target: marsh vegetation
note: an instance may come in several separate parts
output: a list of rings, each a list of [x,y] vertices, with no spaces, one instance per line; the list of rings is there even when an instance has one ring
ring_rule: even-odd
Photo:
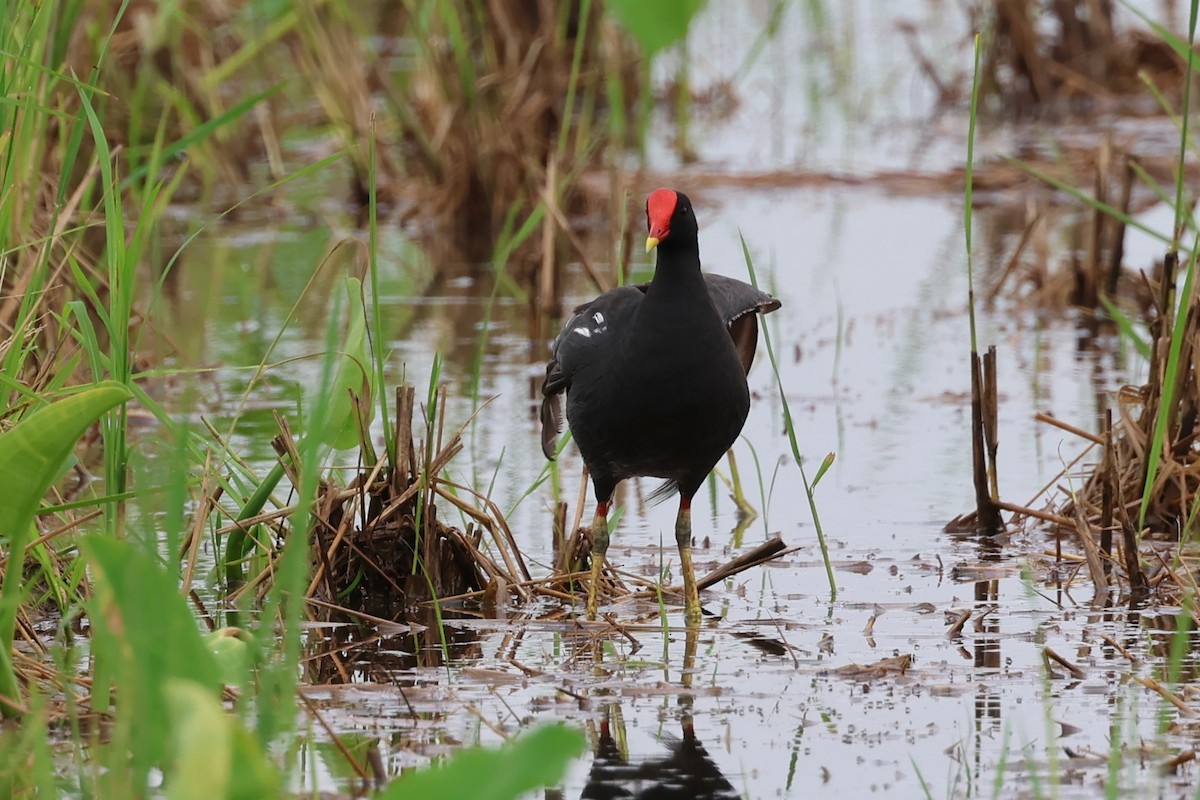
[[[1195,111],[1195,3],[729,2],[600,0],[170,3],[63,0],[7,4],[0,15],[0,389],[0,713],[0,795],[18,797],[593,796],[640,781],[687,786],[692,797],[859,796],[884,789],[925,797],[1196,797],[1196,519],[1200,508]],[[660,184],[684,188],[695,203],[706,270],[756,282],[784,303],[762,326],[744,435],[694,498],[694,555],[705,615],[685,625],[671,504],[652,504],[653,481],[627,481],[618,492],[599,620],[586,621],[588,484],[569,440],[550,464],[541,454],[537,401],[549,342],[566,312],[600,292],[651,275],[640,249],[645,195]]]

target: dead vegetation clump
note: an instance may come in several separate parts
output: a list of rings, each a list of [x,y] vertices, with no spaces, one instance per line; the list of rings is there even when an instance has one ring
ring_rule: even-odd
[[[1126,264],[1126,234],[1131,221],[1163,201],[1154,187],[1171,184],[1176,171],[1177,153],[1138,153],[1130,149],[1131,143],[1106,134],[1095,145],[1064,147],[1052,162],[1039,153],[1020,153],[1018,164],[991,164],[976,181],[976,191],[996,190],[986,214],[981,215],[982,228],[993,252],[1004,254],[982,299],[990,306],[1004,299],[1026,309],[1060,311],[1073,308],[1096,320],[1107,317],[1106,303],[1119,299],[1125,311],[1147,318],[1156,300],[1153,284],[1161,280],[1163,263]],[[1013,202],[1008,198],[1019,184],[1023,202]],[[1194,165],[1185,170],[1186,180],[1200,175]],[[1086,197],[1090,207],[1080,210],[1079,199]],[[1041,187],[1030,190],[1029,181],[1041,181]],[[1017,172],[1024,177],[1020,184],[1013,180]]]
[[[476,12],[463,3],[446,4],[447,14],[435,15],[429,30],[421,31],[422,57],[408,87],[414,117],[403,130],[407,173],[421,181],[420,203],[443,241],[454,243],[463,262],[488,263],[495,259],[497,246],[514,245],[519,281],[530,283],[549,243],[536,236],[515,236],[528,220],[544,215],[547,224],[568,234],[566,218],[589,208],[579,176],[586,170],[600,167],[609,150],[625,148],[633,128],[616,129],[610,120],[627,118],[636,100],[638,58],[599,3],[486,0]]]
[[[405,622],[424,617],[423,605],[491,592],[492,603],[503,605],[510,599],[530,600],[530,575],[510,530],[495,505],[469,488],[454,483],[445,476],[446,466],[462,450],[461,431],[445,436],[443,414],[426,419],[423,444],[413,434],[414,390],[405,386],[398,391],[394,431],[395,459],[381,459],[373,468],[360,470],[344,487],[328,476],[321,484],[313,506],[314,520],[311,542],[312,573],[306,594],[317,620],[353,618],[372,621]],[[286,426],[273,443],[288,471],[300,459]],[[245,586],[262,595],[269,583],[278,549],[269,553],[269,565]],[[469,521],[463,530],[441,519],[439,507],[459,510]],[[239,523],[246,530],[280,516],[278,511]],[[295,532],[278,527],[274,539],[280,543]],[[288,474],[296,486],[300,477]],[[446,396],[443,387],[437,407]]]
[[[981,96],[995,98],[1004,109],[1021,114],[1050,111],[1072,113],[1088,112],[1099,103],[1113,104],[1131,96],[1147,94],[1146,81],[1162,93],[1181,86],[1186,65],[1167,43],[1150,33],[1137,30],[1121,31],[1114,25],[1115,2],[1108,0],[1000,0],[989,5],[993,28],[981,66]]]
[[[7,228],[0,239],[9,261],[0,273],[2,335],[30,336],[31,321],[17,317],[25,286],[39,269],[49,268],[53,287],[71,282],[70,258],[102,285],[106,238],[100,210],[98,151],[86,105],[94,109],[125,204],[148,230],[169,203],[184,199],[232,213],[251,192],[248,182],[283,182],[322,155],[349,166],[349,202],[364,221],[372,181],[385,214],[390,208],[429,244],[432,263],[486,265],[498,260],[513,264],[512,277],[533,289],[539,268],[553,267],[561,250],[582,250],[569,219],[602,208],[598,194],[579,178],[631,142],[642,60],[600,2],[451,2],[424,4],[396,0],[367,6],[305,2],[260,8],[254,4],[201,0],[164,4],[138,1],[85,3],[54,19],[45,41],[0,71],[21,97],[2,113],[4,128],[20,133],[9,144],[9,183],[22,188],[0,202]],[[130,235],[128,262],[173,252],[180,238],[146,251],[143,235]]]
[[[1180,272],[1178,255],[1172,251],[1165,257],[1162,276],[1157,284],[1155,303],[1149,314],[1150,369],[1145,385],[1125,388],[1117,396],[1114,420],[1111,411],[1103,433],[1094,441],[1102,448],[1102,456],[1079,490],[1068,494],[1058,513],[1069,520],[1083,520],[1101,532],[1101,550],[1107,553],[1112,532],[1119,531],[1127,548],[1136,546],[1137,539],[1145,533],[1165,534],[1170,538],[1184,538],[1194,525],[1200,506],[1200,426],[1200,299],[1193,284],[1190,296],[1177,306],[1176,294]],[[1145,589],[1148,581],[1127,551],[1122,559],[1134,589]],[[1185,309],[1181,328],[1176,332],[1176,307]],[[1179,347],[1173,358],[1172,347]]]
[[[594,209],[600,201],[587,195],[582,173],[603,166],[607,154],[630,144],[635,127],[613,121],[628,119],[636,105],[640,62],[632,45],[598,3],[535,0],[519,3],[493,0],[477,3],[457,1],[421,6],[406,2],[383,4],[373,27],[346,7],[301,7],[287,53],[309,85],[326,121],[347,152],[351,169],[351,199],[365,209],[372,175],[370,139],[376,136],[374,174],[379,200],[416,225],[435,263],[488,265],[499,259],[512,262],[512,277],[532,288],[548,248],[579,248],[567,219]],[[532,235],[544,225],[559,236]]]
[[[219,186],[236,187],[249,178],[251,165],[264,156],[264,138],[261,126],[241,124],[234,107],[260,87],[257,82],[223,81],[230,63],[245,56],[248,45],[239,15],[243,10],[241,1],[195,0],[166,4],[145,0],[133,0],[119,17],[120,2],[82,3],[80,16],[61,34],[70,38],[61,61],[52,64],[82,78],[94,73],[98,89],[90,98],[103,125],[109,148],[117,152],[123,176],[144,165],[157,137],[166,147],[187,137],[190,141],[186,151],[191,169],[179,188],[178,199],[195,199]],[[73,86],[63,85],[63,108],[80,114],[80,101]],[[166,163],[164,174],[174,173],[184,162]],[[84,155],[92,153],[89,135],[82,142]],[[211,125],[211,134],[196,137],[197,130]],[[76,168],[86,167],[88,158],[81,158]],[[230,115],[226,125],[220,122],[223,115]]]
[[[584,579],[589,578],[592,553],[591,530],[581,525],[587,495],[588,481],[585,469],[581,484],[573,522],[567,527],[568,503],[560,502],[556,505],[553,524],[554,561],[553,570],[542,586],[548,592],[559,592],[566,598],[577,592],[586,592]],[[665,592],[681,592],[681,587],[663,587],[641,575],[606,562],[597,595],[610,601],[658,599]],[[792,552],[777,534],[766,541],[736,556],[697,579],[697,588],[702,591],[742,572],[765,564]],[[706,539],[704,548],[709,547]]]
[[[1191,539],[1200,509],[1200,318],[1200,284],[1190,284],[1190,295],[1178,304],[1175,293],[1184,284],[1178,257],[1173,251],[1164,258],[1162,276],[1150,284],[1155,299],[1149,311],[1149,373],[1145,385],[1121,389],[1098,435],[1040,413],[1038,419],[1083,440],[1085,448],[1044,491],[1043,508],[1034,508],[1037,498],[1024,507],[996,500],[995,508],[1011,513],[1009,527],[1028,522],[1049,523],[1057,533],[1055,560],[1075,560],[1094,586],[1096,598],[1106,598],[1114,587],[1140,601],[1153,591],[1168,602],[1196,592],[1199,566]],[[1182,325],[1177,328],[1175,308],[1186,308]]]
[[[462,447],[458,435],[437,447],[431,461],[423,464],[417,459],[417,447],[412,432],[413,390],[405,387],[397,395],[396,462],[387,475],[360,473],[343,491],[326,482],[317,498],[318,522],[314,530],[315,575],[309,589],[330,603],[387,620],[404,620],[416,604],[434,598],[483,589],[489,573],[502,574],[502,569],[479,551],[480,538],[470,526],[465,532],[440,521],[433,499],[438,491],[439,472]]]
[[[199,197],[212,184],[236,185],[247,176],[246,166],[262,152],[253,130],[215,123],[236,101],[232,90],[210,80],[215,65],[234,56],[244,44],[230,24],[238,4],[191,0],[169,4],[135,0],[129,3],[91,2],[62,6],[34,4],[13,13],[9,35],[31,32],[29,42],[15,38],[7,46],[21,57],[5,58],[0,73],[13,101],[0,112],[0,127],[9,133],[0,146],[5,155],[4,184],[14,189],[0,197],[0,350],[24,350],[22,379],[35,390],[52,382],[64,364],[78,364],[78,345],[57,319],[66,305],[78,297],[93,313],[108,300],[107,256],[114,247],[106,234],[102,158],[103,149],[127,211],[129,237],[120,246],[129,263],[141,263],[148,236],[167,204],[181,197]],[[190,137],[189,145],[168,158],[170,146]],[[105,147],[98,146],[90,114],[94,114]],[[31,35],[48,18],[46,37]],[[95,327],[102,330],[101,313],[94,313]],[[196,135],[205,125],[213,125],[206,135]]]
[[[561,503],[555,522],[556,562],[545,576],[532,576],[510,527],[496,504],[483,494],[448,478],[447,466],[463,448],[461,429],[447,436],[443,409],[447,393],[444,385],[426,410],[421,440],[414,433],[412,419],[417,410],[412,387],[398,389],[393,434],[395,456],[379,460],[373,467],[357,469],[345,485],[326,475],[311,506],[310,569],[305,595],[311,621],[318,623],[358,622],[381,627],[367,638],[376,641],[403,626],[420,631],[439,623],[443,614],[501,618],[541,597],[561,607],[545,611],[554,617],[568,614],[587,571],[590,548],[587,529],[578,527],[566,543],[562,538],[567,506]],[[251,559],[259,568],[247,581],[231,577],[227,600],[235,601],[248,592],[260,601],[268,593],[284,543],[297,534],[292,521],[307,519],[294,505],[263,512],[219,529],[219,536],[245,532],[265,551],[265,559]],[[611,600],[652,600],[677,589],[660,587],[656,581],[609,566],[601,593]],[[784,554],[786,545],[776,537],[721,564],[698,582],[702,589]],[[293,467],[302,458],[286,422],[280,418],[281,433],[271,442],[293,487],[302,480]],[[210,491],[183,549],[183,560],[194,564],[204,520],[212,513],[225,514],[216,491]],[[447,511],[467,521],[460,527],[446,521]],[[360,452],[360,463],[374,462],[369,447]]]
[[[997,242],[996,252],[1011,251],[984,298],[990,305],[1003,296],[1015,297],[1023,307],[1058,310],[1074,307],[1096,312],[1102,308],[1102,299],[1116,297],[1119,289],[1123,297],[1145,299],[1144,284],[1136,273],[1130,273],[1123,267],[1126,223],[1119,217],[1104,212],[1099,204],[1111,205],[1126,219],[1132,212],[1134,180],[1139,163],[1129,155],[1114,157],[1110,141],[1107,137],[1091,153],[1094,162],[1075,166],[1093,174],[1093,195],[1097,204],[1090,213],[1055,209],[1045,194],[1032,201],[992,216],[1006,231],[1021,230],[1014,247],[1009,248]],[[1071,221],[1061,226],[1063,214],[1073,214]],[[1053,235],[1065,236],[1065,241],[1050,241]]]

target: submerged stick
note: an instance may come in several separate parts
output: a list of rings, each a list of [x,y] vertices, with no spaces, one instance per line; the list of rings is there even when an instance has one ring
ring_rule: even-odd
[[[1173,705],[1182,715],[1189,717],[1196,717],[1198,712],[1190,706],[1177,695],[1157,680],[1138,676],[1134,676],[1134,680],[1140,683],[1148,689],[1157,693],[1164,699]]]
[[[1056,652],[1049,646],[1043,647],[1043,657],[1048,666],[1050,661],[1057,663],[1069,671],[1074,679],[1081,680],[1087,678],[1087,673],[1081,668]]]
[[[776,558],[786,549],[786,545],[778,534],[775,537],[738,556],[714,570],[697,582],[697,590],[702,590],[741,572]]]

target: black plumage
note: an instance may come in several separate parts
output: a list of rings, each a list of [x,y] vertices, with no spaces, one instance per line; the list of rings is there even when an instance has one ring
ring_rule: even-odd
[[[689,199],[681,193],[659,188],[647,199],[648,249],[658,247],[655,275],[648,285],[616,288],[577,308],[554,341],[543,387],[542,448],[548,458],[554,457],[556,436],[561,428],[561,394],[566,393],[566,418],[591,477],[598,506],[592,525],[593,563],[587,610],[595,617],[595,589],[608,543],[607,510],[617,483],[628,477],[645,476],[664,478],[681,494],[675,533],[681,556],[688,620],[699,620],[699,604],[691,562],[690,501],[706,477],[741,432],[751,403],[745,376],[752,362],[757,338],[757,315],[778,309],[780,301],[744,282],[701,272],[696,219]]]

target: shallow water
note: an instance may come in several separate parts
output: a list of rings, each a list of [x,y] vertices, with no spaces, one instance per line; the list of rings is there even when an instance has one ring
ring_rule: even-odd
[[[814,48],[812,21],[795,10],[743,82],[743,103],[728,121],[698,121],[701,165],[671,181],[692,196],[701,225],[701,250],[707,270],[745,278],[739,231],[747,240],[760,279],[785,305],[767,321],[809,479],[827,452],[837,457],[815,492],[838,589],[832,598],[800,474],[783,432],[782,402],[764,348],[749,378],[755,405],[736,451],[746,489],[761,515],[742,533],[743,550],[779,533],[794,552],[705,592],[706,621],[693,644],[681,628],[681,607],[668,599],[666,632],[654,602],[612,605],[629,636],[579,626],[550,605],[508,609],[506,618],[451,620],[451,663],[441,666],[436,640],[395,637],[344,649],[361,682],[307,690],[339,733],[378,737],[388,770],[399,771],[475,742],[492,743],[540,721],[563,719],[588,728],[598,743],[602,720],[633,759],[665,760],[690,719],[698,742],[737,795],[749,797],[856,797],[888,791],[899,797],[1097,797],[1106,781],[1140,796],[1185,797],[1196,778],[1194,766],[1164,775],[1159,766],[1192,744],[1196,727],[1133,678],[1151,676],[1174,627],[1174,609],[1094,608],[1088,579],[1070,563],[1054,569],[1052,539],[1034,530],[993,545],[943,533],[946,521],[971,508],[967,291],[961,194],[901,195],[872,184],[719,185],[711,174],[797,169],[869,175],[877,170],[947,171],[962,162],[966,126],[960,108],[933,117],[932,94],[912,63],[894,20],[914,17],[925,38],[963,27],[940,3],[898,3],[877,17],[872,3],[849,4],[826,20],[827,30],[855,43],[840,74],[826,60],[792,55]],[[979,342],[999,351],[1001,495],[1025,504],[1083,449],[1081,441],[1031,419],[1038,410],[1091,430],[1116,389],[1141,377],[1113,335],[1093,336],[1070,314],[1040,314],[1003,302],[979,313]],[[499,297],[486,328],[478,397],[485,401],[466,431],[467,450],[450,467],[456,480],[490,489],[535,571],[550,562],[552,503],[577,496],[580,465],[571,447],[558,464],[561,498],[546,485],[522,499],[543,470],[535,406],[546,343],[528,341],[523,305]],[[197,362],[256,363],[334,233],[321,226],[261,238],[262,219],[216,227],[189,248],[187,259],[210,266],[207,274],[184,270],[178,294],[209,326],[193,343]],[[450,385],[449,422],[465,422],[476,409],[469,389],[492,286],[465,273],[434,284],[434,268],[399,232],[388,230],[381,299],[390,327],[393,381],[405,376],[423,390],[435,350],[446,356],[441,378]],[[653,577],[674,569],[672,501],[648,508],[643,499],[654,483],[629,482],[617,498],[626,508],[608,556],[615,565]],[[712,56],[692,81],[726,74],[741,60],[770,3],[741,16],[738,4],[713,2],[698,23],[692,50]],[[248,456],[264,460],[272,407],[292,413],[300,387],[319,376],[319,358],[274,367],[236,433]],[[712,484],[693,507],[699,572],[735,555],[736,511],[724,488]],[[978,286],[995,281],[1023,226],[1012,199],[975,212]],[[272,360],[321,352],[324,340],[323,307],[305,307]],[[345,789],[346,779],[314,730],[308,782],[322,789]],[[245,385],[247,373],[222,370],[211,411],[224,411]],[[562,789],[564,797],[597,796],[587,786],[594,759],[577,762]],[[1147,268],[1158,247],[1143,236],[1127,246],[1127,265]],[[908,670],[860,673],[852,667],[910,655]],[[950,69],[968,62],[962,43],[942,46]],[[575,269],[567,305],[593,293]],[[663,171],[673,164],[667,144],[657,141],[651,155]],[[258,286],[220,277],[240,270],[258,275]],[[1082,672],[1045,661],[1047,647]],[[1002,149],[1010,129],[980,147]],[[950,623],[964,611],[972,615],[957,634]]]
[[[1128,680],[1137,670],[1100,636],[1109,635],[1139,659],[1165,642],[1158,625],[1174,622],[1170,609],[1144,614],[1090,608],[1091,586],[1072,564],[1063,569],[1063,591],[1046,582],[1048,560],[1025,555],[1053,551],[1053,541],[1034,532],[993,547],[942,533],[943,523],[971,506],[967,341],[960,221],[954,200],[782,190],[769,193],[722,192],[723,204],[703,214],[702,250],[709,264],[738,275],[737,225],[752,243],[770,242],[793,258],[755,253],[761,278],[785,303],[769,323],[809,476],[827,451],[837,458],[815,493],[834,564],[838,593],[832,601],[798,470],[789,455],[774,378],[762,357],[750,377],[756,399],[738,455],[752,501],[761,489],[753,468],[756,453],[768,500],[743,539],[748,547],[777,532],[798,551],[704,593],[709,618],[700,634],[689,690],[684,689],[685,632],[674,628],[664,637],[655,605],[610,607],[636,640],[603,634],[611,649],[600,664],[572,652],[590,640],[567,621],[536,622],[549,609],[513,610],[509,620],[452,623],[450,628],[475,643],[447,669],[401,669],[380,686],[314,690],[340,728],[370,731],[396,743],[388,762],[397,769],[440,753],[448,742],[495,742],[535,720],[565,719],[595,727],[617,705],[630,755],[664,759],[685,715],[692,717],[697,738],[734,788],[752,798],[801,796],[814,787],[839,798],[892,789],[918,797],[923,779],[934,796],[987,796],[1004,763],[1005,797],[1028,794],[1051,773],[1073,781],[1059,796],[1095,797],[1111,749],[1161,741],[1184,747],[1187,735],[1158,738],[1160,700]],[[1098,403],[1125,380],[1109,341],[1093,347],[1073,325],[996,312],[980,316],[980,340],[1000,347],[1001,495],[1024,503],[1081,450],[1080,442],[1031,420],[1042,409],[1083,427],[1094,427]],[[500,350],[485,379],[484,396],[497,395],[470,428],[475,467],[487,481],[503,448],[493,496],[507,509],[542,470],[524,344],[501,324],[492,335]],[[614,564],[652,576],[676,561],[671,542],[674,505],[643,506],[649,483],[625,487],[626,510],[609,555]],[[703,492],[694,510],[700,573],[730,559],[736,512],[724,489]],[[550,560],[550,494],[545,488],[520,505],[509,521],[531,563]],[[1119,775],[1123,786],[1160,787],[1167,797],[1192,780],[1159,776],[1165,751],[1141,760],[1131,751]],[[836,670],[910,654],[913,664],[903,675],[846,676]],[[565,499],[574,502],[579,470],[574,454],[561,461]],[[580,796],[590,767],[586,759],[570,773],[564,796]],[[1046,645],[1084,671],[1080,679],[1042,660]],[[425,698],[413,720],[397,686]],[[960,634],[948,635],[951,616],[973,612]],[[672,626],[683,622],[677,601],[667,613]]]

